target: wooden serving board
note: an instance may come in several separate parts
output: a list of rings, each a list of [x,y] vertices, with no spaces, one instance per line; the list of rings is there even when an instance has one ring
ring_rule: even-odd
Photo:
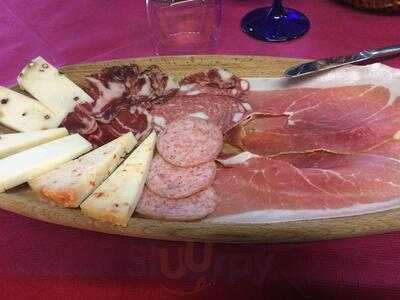
[[[354,217],[337,218],[320,220],[302,221],[268,224],[213,224],[202,222],[171,222],[152,220],[135,217],[130,220],[128,227],[121,227],[90,219],[82,215],[79,209],[63,209],[44,202],[39,201],[31,190],[25,186],[6,193],[0,194],[0,208],[18,214],[43,221],[72,227],[114,234],[146,238],[167,240],[192,241],[231,242],[237,243],[254,242],[291,242],[334,239],[400,230],[400,209],[393,210]],[[144,66],[156,64],[179,79],[187,74],[217,66],[225,67],[241,77],[252,76],[280,76],[282,70],[299,62],[301,60],[268,57],[240,56],[171,56],[121,60],[69,66],[63,67],[62,71],[71,79],[81,85],[85,85],[84,76],[94,73],[107,66],[134,63]]]

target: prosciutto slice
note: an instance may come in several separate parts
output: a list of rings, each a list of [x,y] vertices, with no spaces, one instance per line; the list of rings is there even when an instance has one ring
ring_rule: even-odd
[[[399,102],[400,90],[400,71],[380,64],[344,68],[302,81],[271,79],[249,79],[250,91],[245,94],[245,100],[254,108],[254,114],[228,133],[228,138],[231,143],[248,151],[221,161],[225,166],[218,169],[214,186],[222,201],[213,214],[206,219],[215,222],[241,222],[245,223],[276,222],[356,215],[400,207],[400,144],[399,140],[400,118]]]
[[[243,149],[262,155],[274,155],[282,153],[305,152],[324,150],[332,152],[346,154],[356,153],[370,149],[393,138],[400,128],[400,104],[399,95],[400,71],[378,64],[366,67],[352,67],[338,70],[302,82],[294,82],[285,80],[261,79],[249,80],[251,85],[251,91],[245,95],[246,100],[252,107],[254,112],[253,116],[233,129],[228,136],[228,142]]]
[[[216,180],[213,185],[222,201],[209,219],[220,222],[271,222],[353,215],[382,210],[400,205],[400,199],[396,198],[400,195],[400,160],[396,158],[374,154],[363,154],[343,155],[321,152],[308,154],[298,154],[294,156],[270,158],[264,157],[252,158],[232,168],[220,168],[217,172]]]

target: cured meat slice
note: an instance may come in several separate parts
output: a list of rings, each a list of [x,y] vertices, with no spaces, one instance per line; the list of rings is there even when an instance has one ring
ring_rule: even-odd
[[[189,168],[181,168],[170,164],[163,160],[161,156],[157,155],[152,160],[150,172],[147,181],[147,187],[154,193],[162,197],[175,199],[187,197],[204,189],[211,185],[215,177],[216,170],[216,166],[214,162],[210,162]]]
[[[154,100],[161,102],[165,101],[170,94],[174,94],[177,90],[178,86],[170,76],[165,73],[157,66],[150,66],[142,72],[136,64],[128,65],[116,66],[104,68],[100,73],[91,75],[87,78],[91,86],[90,94],[97,100],[94,109],[95,112],[102,112],[106,110],[107,106],[114,105],[120,101],[125,102],[127,99],[133,105]]]
[[[227,95],[235,97],[241,97],[245,91],[249,90],[249,83],[245,80],[241,79],[227,70],[220,68],[214,68],[204,72],[200,72],[190,75],[186,77],[180,81],[181,88],[180,89],[180,93],[188,95],[194,95],[202,93],[212,94],[219,95]]]
[[[321,89],[299,89],[265,92],[252,92],[248,94],[246,99],[257,113],[261,113],[265,116],[255,118],[233,129],[228,135],[228,141],[248,151],[263,155],[272,155],[284,153],[324,150],[337,153],[355,153],[368,150],[392,138],[400,128],[400,100],[395,98],[392,103],[389,90],[381,86],[364,85]]]
[[[90,111],[91,107],[87,104],[83,104],[81,105],[76,105],[73,113],[68,114],[66,118],[63,120],[62,125],[67,128],[71,132],[80,134],[86,137],[94,132],[98,129],[98,125],[96,119],[90,115]]]
[[[379,64],[369,66],[342,68],[317,76],[301,80],[261,79],[249,79],[252,90],[246,93],[244,97],[254,109],[254,114],[228,133],[228,141],[248,151],[230,158],[228,151],[219,161],[226,167],[218,169],[214,186],[222,202],[208,220],[218,222],[277,222],[356,215],[400,207],[400,136],[399,71]]]
[[[188,117],[171,123],[167,126],[166,130],[161,133],[157,141],[157,149],[159,154],[168,162],[176,166],[183,167],[191,167],[215,160],[222,149],[223,143],[223,136],[221,130],[212,123],[200,118],[192,117]]]
[[[367,151],[389,140],[396,134],[399,127],[400,71],[381,64],[374,64],[366,66],[354,66],[341,68],[325,73],[299,80],[294,80],[267,78],[249,78],[250,90],[243,96],[253,109],[253,119],[248,118],[237,128],[229,134],[229,141],[249,151],[267,155],[273,155],[285,153],[324,150],[339,153],[355,153]],[[277,119],[271,120],[272,116]]]
[[[162,103],[177,91],[178,86],[167,74],[163,72],[156,66],[152,66],[141,72],[137,65],[126,65],[124,66],[116,66],[103,69],[100,73],[92,75],[87,78],[90,85],[89,93],[95,101],[89,104],[79,104],[75,106],[74,112],[70,113],[63,121],[63,125],[72,132],[81,134],[95,145],[100,146],[130,131],[134,133],[136,138],[139,139],[148,133],[151,127],[151,116],[148,110],[156,103]]]
[[[104,119],[97,119],[90,115],[90,113],[80,114],[81,108],[76,108],[74,114],[70,114],[68,118],[62,123],[73,132],[79,133],[92,143],[97,146],[107,143],[120,136],[128,132],[132,132],[138,140],[147,134],[151,129],[151,115],[144,109],[139,106],[137,107],[124,105],[112,106],[112,113],[110,110],[108,117]]]
[[[141,199],[136,208],[136,212],[147,217],[158,219],[184,221],[191,221],[201,219],[205,217],[214,211],[219,201],[219,198],[212,187],[188,197],[180,199],[173,199],[163,198],[151,192],[149,189],[145,188]]]
[[[153,118],[153,123],[158,131],[162,131],[169,123],[190,115],[206,119],[220,127],[224,133],[235,125],[246,116],[251,109],[250,106],[233,97],[207,94],[202,94],[194,96],[188,96],[177,94],[167,102],[159,105],[155,105],[151,111]]]
[[[380,155],[393,158],[400,159],[400,140],[396,139],[395,139],[388,141],[368,151],[369,154],[373,154]]]
[[[400,205],[400,200],[396,197],[400,196],[400,160],[375,154],[366,154],[344,155],[321,152],[317,153],[289,155],[285,157],[269,158],[251,158],[237,167],[218,169],[214,186],[222,201],[209,219],[220,222],[271,222],[353,215],[363,213],[377,211]]]

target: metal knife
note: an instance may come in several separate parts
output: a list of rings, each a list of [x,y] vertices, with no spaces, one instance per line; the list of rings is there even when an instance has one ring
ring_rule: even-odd
[[[358,53],[353,54],[344,56],[333,57],[309,62],[302,64],[294,66],[284,71],[284,77],[297,77],[311,74],[335,68],[350,64],[366,61],[378,58],[400,54],[400,45],[395,45],[378,49],[364,50]]]

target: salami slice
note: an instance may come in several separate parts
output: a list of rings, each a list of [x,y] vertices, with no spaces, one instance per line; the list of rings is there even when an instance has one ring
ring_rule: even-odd
[[[136,208],[136,212],[147,217],[158,219],[184,221],[191,221],[201,219],[213,212],[219,202],[218,196],[212,187],[188,197],[180,199],[170,199],[161,197],[153,193],[146,187],[141,198]]]
[[[183,95],[178,93],[165,103],[155,105],[151,110],[154,125],[157,131],[162,131],[169,123],[188,116],[196,116],[204,118],[221,127],[222,131],[226,132],[233,127],[250,113],[252,109],[250,105],[236,98],[224,95],[201,94],[192,96]]]
[[[186,118],[170,123],[166,130],[161,133],[157,142],[157,149],[160,155],[168,162],[176,166],[183,167],[191,167],[215,160],[222,149],[223,143],[223,136],[221,130],[215,125],[203,119],[195,117],[186,117]]]
[[[187,197],[207,188],[207,187],[211,185],[215,177],[216,171],[216,166],[215,162],[209,162],[195,167],[185,168],[177,167],[165,161],[160,155],[156,155],[152,161],[150,172],[147,181],[147,187],[154,193],[162,197],[177,199]]]

